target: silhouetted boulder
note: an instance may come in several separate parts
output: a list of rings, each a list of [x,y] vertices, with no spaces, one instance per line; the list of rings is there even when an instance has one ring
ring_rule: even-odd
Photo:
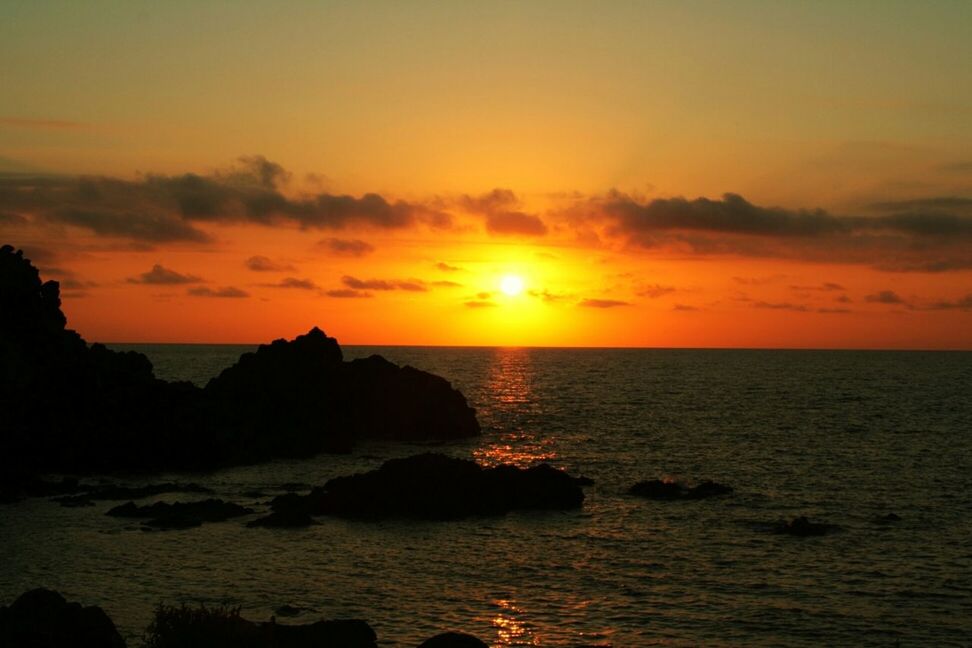
[[[286,494],[274,499],[271,505],[275,511],[301,511],[310,515],[329,515],[347,518],[376,519],[395,517],[426,519],[451,519],[481,515],[499,515],[513,510],[532,509],[562,510],[580,507],[584,499],[584,493],[571,476],[546,464],[524,469],[506,465],[485,469],[473,461],[448,457],[440,454],[428,453],[405,458],[387,461],[379,469],[365,473],[332,479],[307,495]]]
[[[810,522],[806,516],[800,516],[788,522],[784,521],[778,522],[772,529],[774,533],[801,537],[820,536],[826,535],[835,532],[841,528],[831,524]]]
[[[489,648],[486,643],[471,635],[457,632],[447,632],[435,636],[421,643],[417,648]]]
[[[277,340],[241,357],[237,364],[225,370],[207,384],[205,391],[211,405],[213,420],[236,431],[244,460],[274,456],[306,456],[319,452],[348,452],[356,440],[363,438],[385,438],[401,440],[455,439],[479,434],[479,426],[473,409],[468,406],[464,397],[443,378],[409,367],[400,367],[378,356],[346,363],[336,342],[317,327],[292,341]]]
[[[629,489],[629,494],[650,499],[661,500],[695,500],[730,494],[734,491],[732,487],[710,481],[704,481],[693,487],[677,482],[654,479],[637,483]]]
[[[32,648],[124,648],[125,644],[111,620],[100,607],[83,607],[77,603],[69,603],[59,593],[45,589],[36,589],[23,593],[9,608],[0,608],[0,646]]]
[[[184,503],[180,502],[173,503],[159,502],[144,506],[138,506],[133,502],[114,507],[107,512],[108,516],[128,518],[151,518],[144,525],[148,527],[163,529],[181,529],[199,526],[205,522],[217,522],[253,513],[253,510],[236,504],[217,499],[209,499],[201,501]]]

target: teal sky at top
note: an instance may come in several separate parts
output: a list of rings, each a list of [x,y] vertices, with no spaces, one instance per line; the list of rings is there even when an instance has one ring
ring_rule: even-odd
[[[383,2],[315,3],[181,2],[6,2],[0,3],[0,121],[0,157],[65,170],[125,173],[140,169],[171,170],[219,166],[243,153],[261,153],[302,171],[318,171],[352,188],[369,186],[403,191],[476,190],[500,184],[538,190],[602,188],[704,164],[710,148],[802,151],[823,143],[876,142],[941,150],[960,157],[972,141],[972,2]],[[78,127],[50,127],[13,120],[77,121]]]

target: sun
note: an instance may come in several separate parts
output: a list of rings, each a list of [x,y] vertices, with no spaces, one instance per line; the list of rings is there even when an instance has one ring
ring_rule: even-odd
[[[509,296],[518,296],[524,289],[524,283],[521,277],[514,275],[505,275],[500,282],[500,288],[502,292]]]

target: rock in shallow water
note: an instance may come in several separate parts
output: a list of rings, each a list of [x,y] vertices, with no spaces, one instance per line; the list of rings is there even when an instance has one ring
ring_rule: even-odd
[[[665,481],[656,479],[639,482],[629,489],[629,494],[656,500],[696,500],[723,495],[727,495],[733,493],[733,487],[706,480],[693,487],[675,481]]]
[[[513,510],[534,509],[562,510],[581,507],[585,495],[572,476],[545,464],[525,469],[505,465],[485,469],[474,461],[449,457],[435,453],[427,453],[403,459],[390,460],[374,471],[329,480],[324,487],[315,489],[308,495],[287,494],[275,498],[271,505],[276,512],[301,512],[311,515],[331,515],[344,518],[375,519],[394,517],[425,519],[453,519],[471,516],[503,514]]]
[[[152,518],[143,524],[148,527],[163,529],[181,529],[199,526],[205,522],[216,522],[253,513],[253,510],[236,504],[217,499],[209,499],[201,501],[184,503],[180,502],[173,503],[159,502],[144,506],[138,506],[131,502],[110,509],[105,515],[116,517],[131,518]]]
[[[778,522],[772,529],[774,533],[800,537],[823,536],[840,530],[840,526],[824,523],[819,523],[811,522],[806,516],[800,516],[788,522],[784,521]]]

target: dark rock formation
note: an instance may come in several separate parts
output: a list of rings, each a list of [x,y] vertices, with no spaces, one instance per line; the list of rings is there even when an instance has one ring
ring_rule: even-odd
[[[774,533],[801,537],[820,536],[826,535],[839,530],[839,526],[823,523],[815,523],[810,521],[804,516],[800,516],[788,522],[782,520],[772,527]]]
[[[305,611],[305,609],[297,606],[292,606],[288,604],[278,607],[275,611],[275,615],[282,617],[293,617],[298,615]]]
[[[658,480],[659,479],[638,482],[629,489],[629,494],[650,499],[661,500],[696,500],[733,493],[733,488],[711,481],[704,481],[693,487],[677,482]]]
[[[57,592],[44,589],[34,589],[23,594],[9,607],[0,607],[0,646],[40,648],[124,648],[125,643],[110,619],[100,607],[83,607],[77,603],[69,603]]]
[[[469,634],[454,632],[447,632],[435,636],[421,643],[417,648],[489,648],[488,644]]]
[[[464,397],[443,378],[409,367],[400,367],[378,356],[345,363],[336,341],[316,328],[291,342],[277,340],[241,357],[239,362],[209,382],[205,390],[219,424],[231,426],[240,436],[238,447],[246,450],[245,460],[266,456],[305,456],[319,452],[348,452],[357,438],[387,438],[401,440],[453,439],[477,435],[480,429],[473,409],[468,406]]]
[[[452,458],[439,454],[427,453],[403,459],[390,460],[374,471],[334,479],[307,495],[288,494],[276,497],[270,505],[277,512],[299,511],[311,515],[331,515],[344,518],[375,519],[394,517],[425,519],[451,519],[482,515],[497,515],[520,509],[568,509],[580,507],[584,499],[584,493],[571,476],[546,464],[523,469],[507,465],[485,468],[470,460]]]
[[[180,529],[198,526],[205,522],[216,522],[253,513],[253,510],[236,504],[216,499],[209,499],[201,501],[185,503],[181,502],[171,503],[159,502],[145,506],[138,506],[131,502],[110,509],[105,515],[116,517],[133,518],[151,518],[144,525],[148,527],[163,529]]]
[[[65,507],[76,507],[93,506],[95,500],[111,500],[138,499],[168,493],[182,492],[187,493],[212,493],[211,489],[195,484],[161,483],[135,487],[112,485],[92,486],[78,485],[71,491],[79,494],[68,495],[52,498],[52,501],[59,503]]]
[[[346,452],[362,437],[410,440],[448,440],[478,434],[480,425],[464,397],[443,378],[409,367],[399,367],[378,356],[344,363],[339,345],[316,327],[292,341],[278,340],[246,355],[200,390],[190,383],[171,383],[156,379],[149,359],[135,352],[114,352],[99,344],[89,345],[75,332],[67,329],[61,308],[57,281],[42,283],[38,272],[21,253],[6,245],[0,248],[0,409],[5,419],[0,431],[0,501],[13,501],[23,494],[23,483],[42,473],[143,472],[166,470],[207,470],[231,464],[265,461],[277,457],[305,457],[320,452]]]

